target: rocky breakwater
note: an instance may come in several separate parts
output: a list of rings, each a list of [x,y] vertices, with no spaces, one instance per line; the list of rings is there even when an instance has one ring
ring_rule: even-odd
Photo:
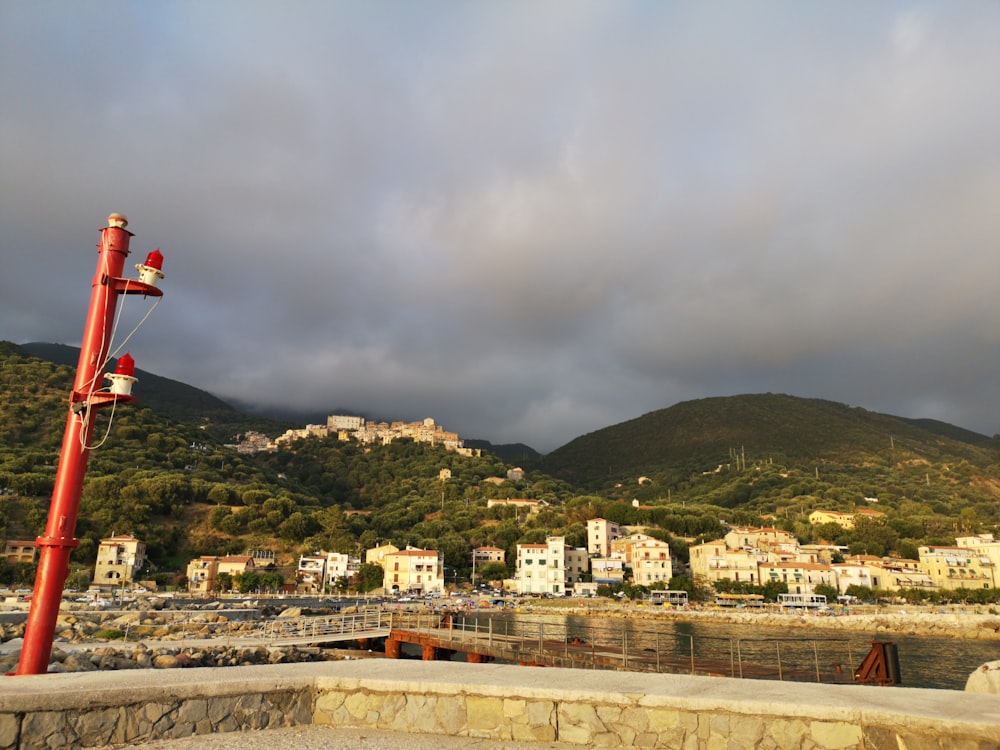
[[[226,612],[220,603],[205,605],[196,610],[173,608],[162,600],[147,599],[130,605],[128,609],[113,611],[92,609],[84,606],[70,606],[61,610],[57,622],[49,668],[49,672],[71,672],[124,669],[243,666],[342,659],[355,652],[296,646],[276,646],[259,643],[240,644],[259,633],[262,618],[298,617],[302,612],[297,609],[278,611],[269,608],[248,612]],[[24,631],[24,623],[0,623],[0,671],[11,672],[17,669]]]
[[[899,608],[888,610],[854,608],[850,610],[822,613],[745,609],[703,608],[684,608],[664,606],[595,603],[584,606],[568,605],[543,606],[523,605],[517,608],[518,612],[542,614],[573,614],[594,617],[628,618],[638,620],[692,622],[707,622],[782,628],[817,628],[871,634],[883,633],[979,640],[1000,640],[1000,615],[982,611],[961,609]]]
[[[899,612],[831,614],[824,615],[800,613],[752,613],[743,611],[729,612],[706,611],[687,613],[681,619],[709,621],[785,628],[789,627],[814,628],[864,633],[926,636],[981,640],[1000,640],[1000,616],[984,614],[974,614],[914,612],[904,610]]]

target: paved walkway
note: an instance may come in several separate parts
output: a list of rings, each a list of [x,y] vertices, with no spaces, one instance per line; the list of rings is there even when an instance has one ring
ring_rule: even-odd
[[[520,748],[524,750],[586,750],[597,746],[557,742],[519,742],[376,730],[341,728],[319,725],[309,725],[300,727],[214,734],[170,740],[158,740],[142,744],[106,746],[95,750],[348,750],[508,750]]]

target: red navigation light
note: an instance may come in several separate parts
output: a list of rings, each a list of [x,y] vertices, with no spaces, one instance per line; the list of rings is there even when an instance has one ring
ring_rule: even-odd
[[[158,248],[148,254],[144,265],[155,270],[162,270],[163,260],[162,254]]]
[[[127,351],[118,361],[115,370],[115,374],[128,376],[130,377],[134,376],[134,360]]]

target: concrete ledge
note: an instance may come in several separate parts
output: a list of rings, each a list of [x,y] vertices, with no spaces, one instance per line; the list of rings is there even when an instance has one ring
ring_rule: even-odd
[[[1000,705],[995,696],[936,690],[828,685],[568,669],[370,659],[366,660],[208,669],[140,670],[6,677],[0,681],[0,749],[77,748],[311,723],[529,742],[558,741],[583,745],[606,746],[749,749],[754,748],[813,748],[820,750],[914,747],[961,750],[1000,746]]]

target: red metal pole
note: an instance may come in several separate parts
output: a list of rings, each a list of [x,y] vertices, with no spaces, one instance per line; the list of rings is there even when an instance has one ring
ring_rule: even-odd
[[[132,401],[132,396],[102,393],[103,370],[108,358],[118,293],[141,293],[160,296],[159,290],[146,284],[120,279],[132,234],[126,230],[127,219],[118,213],[108,216],[108,226],[102,229],[97,268],[92,285],[92,293],[81,349],[75,384],[70,399],[69,409],[45,534],[37,539],[40,557],[17,674],[41,674],[47,671],[63,588],[68,574],[71,551],[79,544],[74,534],[97,408],[120,401]]]

